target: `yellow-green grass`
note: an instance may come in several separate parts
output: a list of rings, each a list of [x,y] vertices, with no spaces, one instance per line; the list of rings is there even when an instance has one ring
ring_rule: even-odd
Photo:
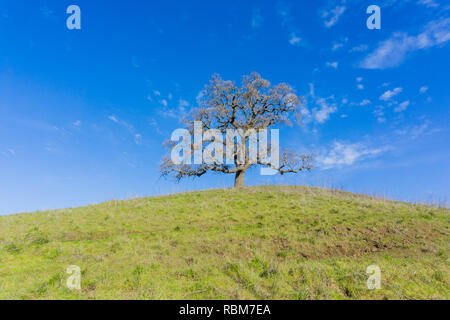
[[[225,189],[110,202],[78,208],[13,215],[0,217],[0,299],[449,299],[449,234],[450,210],[446,209],[391,201],[343,192],[307,187],[272,187],[266,186],[233,190]],[[66,285],[66,268],[71,265],[78,265],[82,270],[80,291],[70,291]],[[378,265],[381,269],[381,290],[368,290],[366,268],[370,265]]]

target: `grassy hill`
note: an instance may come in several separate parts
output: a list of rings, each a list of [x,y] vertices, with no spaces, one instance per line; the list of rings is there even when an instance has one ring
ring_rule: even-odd
[[[342,192],[308,187],[255,187],[242,190],[216,190],[178,194],[167,196],[108,202],[79,208],[4,216],[0,217],[0,299],[418,299],[449,299],[449,243],[450,210],[390,201]],[[66,267],[77,264],[82,270],[82,291],[70,291],[66,286]],[[381,267],[381,290],[368,291],[366,268],[375,264]]]

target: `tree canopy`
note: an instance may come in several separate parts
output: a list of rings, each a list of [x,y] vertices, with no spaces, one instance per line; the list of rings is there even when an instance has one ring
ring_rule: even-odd
[[[277,125],[290,125],[294,122],[299,123],[301,119],[299,109],[301,105],[301,100],[290,85],[283,83],[273,85],[257,73],[253,73],[243,77],[241,85],[237,86],[234,82],[222,79],[219,75],[213,75],[210,81],[198,97],[198,106],[192,110],[184,120],[187,135],[194,136],[194,144],[188,137],[183,146],[188,152],[188,158],[192,154],[196,155],[201,154],[202,161],[180,163],[173,160],[173,154],[179,151],[174,149],[181,146],[172,139],[169,143],[169,148],[172,154],[163,158],[160,169],[162,176],[172,176],[179,180],[186,177],[199,177],[209,172],[215,172],[235,175],[235,187],[244,187],[244,174],[251,167],[257,164],[271,169],[265,172],[284,174],[311,170],[311,155],[298,155],[294,150],[283,150],[279,155],[278,133],[273,130]],[[268,129],[271,129],[270,156],[268,154],[267,140]],[[225,161],[220,161],[226,149]],[[226,142],[222,137],[226,135]],[[196,138],[200,134],[200,139]]]

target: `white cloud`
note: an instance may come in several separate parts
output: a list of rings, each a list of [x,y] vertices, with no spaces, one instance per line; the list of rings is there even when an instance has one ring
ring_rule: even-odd
[[[416,2],[421,5],[425,5],[427,7],[436,7],[439,5],[433,0],[420,0]]]
[[[190,106],[190,104],[187,100],[180,99],[178,103],[178,104],[177,108],[168,108],[160,109],[159,108],[158,113],[164,117],[168,118],[181,119],[187,112],[186,108]]]
[[[339,5],[329,11],[325,11],[322,13],[322,17],[324,24],[328,29],[337,23],[341,15],[345,12],[346,8],[347,7]]]
[[[278,15],[281,17],[282,21],[282,26],[284,26],[292,20],[291,14],[290,11],[290,6],[287,4],[282,2],[278,2],[280,3],[277,3],[276,8]]]
[[[423,123],[415,125],[411,127],[400,130],[400,129],[395,131],[399,135],[406,136],[410,138],[412,140],[426,136],[432,135],[436,133],[442,132],[444,129],[437,127],[435,127],[431,126],[431,122],[429,120],[425,120]]]
[[[319,108],[313,108],[313,114],[314,120],[318,122],[319,123],[323,123],[329,119],[331,114],[335,113],[337,110],[336,104],[333,102],[329,102],[328,100],[333,98],[324,99],[326,98],[319,98],[315,101],[319,106]]]
[[[374,109],[373,113],[376,117],[378,122],[381,123],[382,123],[386,122],[386,118],[384,116],[384,107],[380,105],[379,105]]]
[[[112,116],[108,116],[108,120],[109,119],[114,122],[117,123],[119,123],[119,121],[115,116],[111,115]]]
[[[425,134],[429,127],[429,122],[424,122],[423,124],[419,125],[413,127],[409,133],[412,139],[415,139]]]
[[[78,120],[74,122],[73,121],[73,126],[79,127],[80,125],[81,127],[81,122],[82,121]]]
[[[161,94],[159,91],[155,90],[153,92],[155,96],[160,96]]]
[[[137,57],[133,56],[131,59],[131,63],[134,68],[140,68],[140,64]]]
[[[45,18],[49,18],[53,17],[53,10],[52,10],[49,8],[45,6],[40,8],[41,13]]]
[[[257,28],[261,26],[263,21],[263,16],[262,18],[261,10],[257,8],[254,8],[252,12],[252,17],[251,24],[252,28]]]
[[[186,111],[186,107],[188,107],[190,105],[188,101],[181,99],[179,101],[178,108],[181,113],[185,113]]]
[[[309,91],[311,97],[314,97],[315,95],[315,88],[313,83],[309,83],[310,91],[310,93]]]
[[[289,42],[291,45],[298,46],[300,43],[302,39],[299,37],[294,33],[292,33],[290,38]]]
[[[427,92],[429,88],[427,87],[429,86],[422,86],[419,91],[421,95],[422,94],[423,94]]]
[[[112,121],[114,121],[113,122],[123,126],[124,127],[130,132],[132,133],[134,130],[134,126],[125,121],[121,120],[119,120],[116,116],[112,115],[107,118]]]
[[[301,105],[300,113],[302,117],[302,122],[306,124],[307,123],[313,122],[321,124],[325,122],[330,119],[331,114],[335,113],[338,110],[334,95],[330,96],[326,98],[316,96],[314,84],[313,83],[309,83],[310,88],[307,103]],[[307,105],[312,105],[311,112],[307,107]]]
[[[140,134],[135,134],[134,139],[136,144],[139,145],[142,143],[142,135]]]
[[[356,78],[357,84],[357,89],[362,90],[364,89],[364,85],[361,83],[363,80],[363,78],[362,77],[358,77]]]
[[[371,101],[367,99],[364,99],[360,104],[360,106],[364,106],[372,103],[371,102]]]
[[[350,54],[352,52],[362,52],[367,51],[368,47],[367,45],[363,44],[362,45],[356,46],[349,50]]]
[[[341,41],[337,42],[333,42],[332,51],[335,51],[341,48],[348,42],[348,38],[343,38]]]
[[[159,127],[158,122],[153,118],[151,118],[149,123],[155,130],[159,135],[163,135],[163,133]]]
[[[168,103],[166,99],[163,99],[159,102],[165,107],[169,106],[168,105]]]
[[[318,157],[318,161],[320,165],[323,169],[329,169],[337,167],[348,166],[352,165],[358,161],[381,154],[387,150],[387,148],[369,148],[361,143],[350,144],[336,141],[330,151],[323,155]]]
[[[326,62],[326,66],[329,67],[336,69],[338,68],[338,62]]]
[[[416,139],[427,135],[431,135],[438,132],[442,131],[442,129],[440,128],[434,128],[430,127],[430,121],[426,120],[423,124],[414,126],[407,134],[409,134],[411,138],[412,139]]]
[[[405,101],[399,104],[400,105],[393,110],[396,112],[401,112],[407,109],[407,108],[410,104],[410,101],[408,100],[406,101]]]
[[[429,22],[426,26],[423,32],[415,36],[411,36],[403,32],[393,34],[389,39],[382,42],[378,45],[377,49],[371,53],[361,62],[360,67],[368,69],[383,69],[395,67],[402,63],[406,57],[408,53],[418,50],[429,48],[444,44],[450,40],[450,18]]]
[[[16,156],[16,153],[14,149],[8,148],[7,150],[10,154],[14,156],[15,154]]]
[[[403,89],[400,87],[398,87],[392,90],[388,90],[385,92],[380,96],[380,100],[387,101],[391,99],[393,97],[401,93]]]
[[[343,44],[341,43],[334,43],[332,47],[332,51],[335,51],[343,47]]]

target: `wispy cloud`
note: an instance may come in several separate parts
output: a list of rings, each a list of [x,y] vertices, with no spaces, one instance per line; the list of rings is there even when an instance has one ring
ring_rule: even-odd
[[[421,5],[425,5],[427,7],[437,7],[440,5],[433,0],[418,0],[417,3]]]
[[[285,2],[278,2],[276,5],[276,9],[277,13],[280,17],[282,20],[282,26],[284,26],[291,22],[293,19],[291,15],[291,8],[289,4]]]
[[[52,10],[49,8],[45,6],[43,7],[41,7],[40,10],[43,17],[47,19],[53,17],[53,10]]]
[[[7,148],[6,151],[0,151],[0,154],[4,156],[11,155],[9,156],[14,156],[16,155],[16,151],[15,150],[11,148]]]
[[[410,104],[410,101],[408,100],[406,101],[405,101],[399,104],[394,110],[394,111],[398,113],[399,112],[401,112],[407,109],[407,108]]]
[[[161,105],[163,105],[163,107],[167,107],[168,105],[168,103],[166,99],[161,99],[163,100],[160,100]]]
[[[135,134],[134,136],[134,140],[137,145],[143,144],[142,143],[142,135],[140,134]]]
[[[350,53],[355,52],[364,52],[368,50],[368,46],[364,44],[360,44],[362,45],[356,46],[354,47],[349,50]]]
[[[108,119],[116,123],[119,123],[119,121],[114,115],[110,115],[109,117],[108,115]]]
[[[261,27],[263,21],[263,17],[259,8],[254,8],[252,12],[252,16],[251,23],[252,28],[257,28]]]
[[[181,99],[180,98],[178,106],[178,110],[183,114],[186,113],[186,108],[190,106],[189,102],[185,100]]]
[[[379,99],[385,101],[387,101],[401,93],[404,90],[400,87],[398,87],[392,90],[388,90],[381,95]]]
[[[160,135],[163,135],[163,133],[160,128],[157,121],[153,118],[151,118],[149,124],[150,122],[150,126],[154,128],[156,132]]]
[[[450,18],[429,22],[426,26],[423,32],[415,36],[411,36],[403,32],[394,33],[389,39],[380,43],[377,48],[371,53],[360,63],[360,67],[368,69],[383,69],[395,67],[401,64],[410,52],[442,45],[450,40]]]
[[[136,131],[133,125],[125,121],[118,118],[114,115],[110,115],[109,117],[108,115],[108,119],[117,124],[125,128],[133,137],[135,143],[137,144],[141,144],[142,140],[142,136],[138,133],[136,133]]]
[[[157,111],[159,114],[164,117],[169,118],[180,119],[180,120],[189,112],[188,108],[191,104],[189,102],[183,99],[179,99],[178,104],[176,108],[169,108],[166,106],[162,109]]]
[[[131,132],[134,132],[134,126],[123,120],[118,119],[115,115],[112,115],[108,116],[108,119],[116,123],[121,125],[126,128]]]
[[[309,92],[309,96],[307,97],[308,105],[312,106],[311,112],[305,105],[302,105],[301,112],[303,122],[306,123],[314,122],[317,123],[322,124],[329,120],[331,115],[337,112],[338,108],[333,95],[326,98],[316,96],[314,84],[310,82],[309,86],[310,88]]]
[[[411,140],[416,140],[416,139],[435,134],[443,131],[443,129],[438,127],[432,126],[432,124],[429,120],[425,120],[420,124],[418,124],[408,127],[404,129],[399,129],[395,131],[396,134],[400,136],[404,136]]]
[[[305,39],[300,36],[299,29],[295,26],[293,17],[291,13],[291,4],[284,2],[278,2],[275,6],[276,13],[281,19],[281,26],[285,28],[289,31],[289,44],[295,46],[305,45]]]
[[[427,92],[429,88],[427,87],[429,86],[422,86],[419,90],[420,94],[423,94]]]
[[[385,123],[386,121],[386,120],[384,112],[384,107],[382,106],[377,106],[374,111],[373,113],[376,117],[378,122],[381,123]]]
[[[336,51],[340,49],[348,42],[348,38],[346,37],[344,38],[339,41],[334,41],[332,44],[332,51]]]
[[[315,87],[313,83],[309,83],[310,90],[309,91],[310,96],[314,98],[315,96]]]
[[[291,45],[296,46],[300,45],[301,39],[302,38],[298,37],[295,33],[292,33],[290,38],[289,42]]]
[[[318,161],[321,168],[325,169],[329,169],[337,167],[350,166],[354,164],[359,161],[372,157],[379,155],[384,152],[390,149],[386,147],[380,148],[372,148],[368,147],[362,143],[354,143],[354,144],[336,141],[328,152],[318,157]]]
[[[326,10],[322,12],[321,16],[324,24],[327,28],[330,28],[335,25],[338,21],[341,15],[345,12],[346,8],[344,5],[338,5],[330,10]]]
[[[361,77],[357,77],[356,80],[357,84],[357,88],[358,90],[362,90],[364,89],[364,85],[362,84],[363,78]]]
[[[131,59],[131,63],[134,68],[140,68],[140,64],[137,57],[133,56]]]
[[[337,107],[333,100],[333,96],[329,98],[318,98],[315,103],[319,106],[315,108],[313,108],[312,112],[314,120],[319,123],[323,123],[331,118],[329,116],[337,111]]]
[[[338,62],[326,62],[326,66],[329,67],[336,69],[338,68]]]

